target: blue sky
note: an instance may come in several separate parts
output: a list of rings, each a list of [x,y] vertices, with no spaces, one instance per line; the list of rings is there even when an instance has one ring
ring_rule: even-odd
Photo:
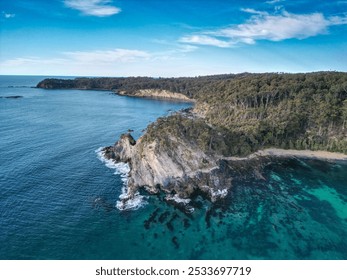
[[[347,0],[335,1],[289,0],[189,0],[145,0],[0,0],[0,74],[37,75],[108,76],[159,76],[166,77],[248,72],[305,72],[326,70],[347,71]]]

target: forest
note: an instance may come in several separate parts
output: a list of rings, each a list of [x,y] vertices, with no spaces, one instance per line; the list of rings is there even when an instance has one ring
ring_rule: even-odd
[[[239,155],[246,155],[263,148],[270,147],[275,147],[287,149],[299,149],[322,150],[347,153],[347,73],[337,72],[316,72],[295,74],[273,73],[253,74],[249,73],[177,78],[160,78],[140,77],[118,78],[79,78],[72,80],[48,79],[38,83],[39,88],[69,88],[123,91],[130,95],[140,89],[163,89],[184,94],[196,101],[194,111],[204,118],[193,118],[184,114],[176,114],[166,118],[160,118],[147,128],[146,139],[160,136],[160,141],[169,144],[170,136],[183,137],[206,152],[220,154],[224,156]]]

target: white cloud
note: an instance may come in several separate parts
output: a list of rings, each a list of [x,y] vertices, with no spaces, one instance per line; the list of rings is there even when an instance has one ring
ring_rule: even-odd
[[[302,39],[318,35],[319,34],[326,33],[327,28],[330,24],[329,20],[325,19],[322,14],[318,13],[303,15],[290,14],[284,11],[281,15],[269,15],[269,14],[258,16],[254,16],[249,22],[232,27],[219,30],[215,34],[228,38],[241,41],[245,39],[278,41],[295,38],[298,39]]]
[[[4,17],[8,19],[8,18],[12,18],[15,17],[15,14],[9,14],[5,13],[4,16]]]
[[[113,49],[115,50],[102,51],[96,50],[98,51],[84,52],[80,51],[74,52],[67,52],[63,53],[71,59],[76,62],[88,64],[93,63],[104,64],[108,64],[118,62],[122,62],[122,63],[134,61],[138,59],[148,59],[151,55],[147,52],[139,50],[119,49]]]
[[[269,0],[271,1],[267,1],[264,3],[271,4],[275,4],[286,1],[284,0]]]
[[[198,47],[197,46],[189,45],[182,45],[178,50],[178,52],[185,53],[193,52],[194,51],[198,49]]]
[[[18,58],[10,59],[0,63],[1,66],[5,69],[5,68],[20,67],[24,65],[60,65],[66,63],[67,61],[68,60],[59,58],[49,59],[43,59],[39,57],[20,57]]]
[[[347,24],[347,15],[346,13],[344,17],[340,17],[336,16],[329,18],[330,25],[343,25]]]
[[[7,19],[14,18],[15,16],[15,14],[4,12],[6,11],[2,11],[2,13],[1,13],[4,18]]]
[[[140,50],[128,49],[114,49],[110,50],[78,51],[65,52],[58,54],[54,57],[39,57],[35,56],[19,57],[0,61],[0,74],[5,74],[26,75],[30,74],[35,75],[74,75],[94,76],[141,75],[145,75],[144,68],[148,65],[155,63],[156,54]],[[157,62],[162,64],[163,58]],[[157,65],[154,67],[159,69]]]
[[[167,53],[168,52],[173,54],[174,53],[187,53],[192,52],[198,49],[198,47],[194,45],[186,44],[184,41],[184,44],[182,44],[169,40],[171,41],[160,39],[153,39],[152,42],[158,44],[162,45],[166,47],[170,47],[171,48],[167,51],[163,51]]]
[[[54,58],[26,57],[21,57],[7,60],[0,63],[0,64],[4,69],[9,68],[25,66],[35,65],[52,65],[69,66],[84,67],[108,65],[113,66],[117,66],[117,63],[122,64],[149,59],[151,55],[145,51],[124,49],[113,49],[115,50],[103,51],[99,51],[99,50],[87,52],[83,52],[79,51],[75,52],[66,52],[61,54],[60,57]]]
[[[338,16],[327,18],[322,13],[302,14],[295,14],[289,13],[284,10],[273,14],[252,9],[243,9],[242,11],[252,14],[251,18],[245,23],[215,30],[202,32],[201,33],[183,37],[179,41],[193,44],[206,45],[210,45],[224,48],[232,46],[238,43],[253,44],[259,40],[280,41],[288,39],[303,39],[327,33],[330,26],[347,24],[347,16],[339,17]]]
[[[81,11],[83,14],[100,17],[112,16],[121,12],[121,9],[112,5],[112,1],[110,0],[64,0],[64,3],[67,7]]]
[[[266,12],[260,11],[254,10],[256,9],[246,8],[242,8],[241,11],[252,14],[264,15],[268,15],[268,13]]]
[[[120,49],[85,51],[72,51],[57,54],[55,57],[39,57],[35,56],[19,57],[0,61],[0,74],[6,74],[25,75],[29,74],[36,75],[70,75],[74,76],[78,75],[93,76],[152,76],[177,75],[183,75],[184,71],[190,68],[186,65],[181,65],[187,57],[186,54],[197,49],[197,46],[181,44],[175,44],[169,49],[156,52],[148,52],[143,50],[129,49]],[[202,72],[197,73],[202,74]]]
[[[212,36],[204,35],[192,35],[190,36],[186,36],[181,38],[179,41],[183,43],[195,44],[202,45],[207,45],[219,47],[224,48],[230,47],[232,44],[232,42],[230,42],[224,41]]]

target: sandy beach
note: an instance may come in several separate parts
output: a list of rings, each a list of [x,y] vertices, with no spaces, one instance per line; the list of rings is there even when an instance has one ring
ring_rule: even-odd
[[[287,157],[291,157],[308,158],[312,158],[328,160],[347,160],[347,155],[342,153],[329,152],[325,151],[321,151],[301,150],[289,150],[281,149],[271,148],[269,149],[261,150],[255,153],[256,155],[263,156],[268,156]]]
[[[251,159],[257,157],[267,156],[282,157],[288,157],[307,158],[327,160],[347,160],[347,155],[342,153],[329,152],[325,151],[298,150],[287,149],[270,148],[268,149],[260,150],[246,157],[228,157],[224,159],[233,160],[244,160]]]

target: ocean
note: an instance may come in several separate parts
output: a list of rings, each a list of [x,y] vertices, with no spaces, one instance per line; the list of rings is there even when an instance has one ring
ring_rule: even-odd
[[[164,101],[118,96],[107,91],[47,90],[32,88],[45,77],[29,76],[0,76],[0,97],[11,96],[22,96],[22,98],[0,98],[0,259],[62,259],[66,260],[81,259],[101,260],[106,259],[257,259],[347,259],[347,163],[340,161],[301,160],[293,158],[275,160],[264,169],[264,180],[234,178],[232,188],[225,200],[214,204],[201,197],[197,197],[194,202],[195,212],[187,214],[166,203],[161,195],[148,195],[142,191],[136,204],[126,210],[118,210],[117,203],[125,188],[125,165],[112,165],[100,157],[100,147],[112,145],[127,129],[132,129],[135,138],[140,137],[147,125],[159,117],[190,106],[186,103]]]

